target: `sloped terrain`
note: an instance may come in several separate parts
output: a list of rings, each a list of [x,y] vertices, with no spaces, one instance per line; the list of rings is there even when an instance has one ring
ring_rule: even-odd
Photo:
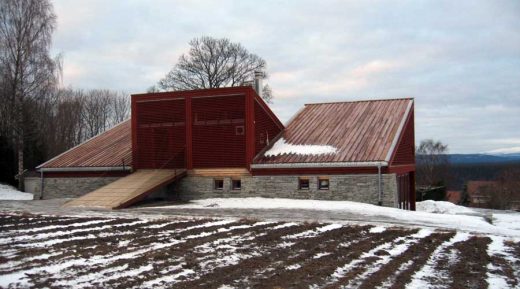
[[[0,286],[4,288],[172,288],[416,288],[506,288],[518,288],[520,283],[520,239],[427,228],[381,227],[326,223],[308,223],[238,219],[203,219],[181,218],[148,219],[142,218],[50,216],[5,212],[0,214]]]

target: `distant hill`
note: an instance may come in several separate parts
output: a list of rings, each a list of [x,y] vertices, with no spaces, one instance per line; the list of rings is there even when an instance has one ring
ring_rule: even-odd
[[[449,154],[449,159],[452,164],[470,164],[499,163],[505,163],[520,162],[520,153],[513,153],[511,154]]]

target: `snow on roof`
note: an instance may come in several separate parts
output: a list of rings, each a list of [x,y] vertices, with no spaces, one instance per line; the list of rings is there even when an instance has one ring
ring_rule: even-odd
[[[280,138],[264,155],[269,157],[270,156],[275,156],[287,154],[308,155],[314,155],[331,154],[336,153],[337,149],[333,146],[329,145],[297,145],[288,143],[284,138]]]

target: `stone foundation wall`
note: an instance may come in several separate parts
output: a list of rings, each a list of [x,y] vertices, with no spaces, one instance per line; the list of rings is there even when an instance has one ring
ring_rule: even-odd
[[[229,177],[210,177],[188,176],[174,184],[170,191],[170,194],[176,194],[180,200],[186,201],[188,200],[210,198],[223,198],[246,197],[253,197],[258,196],[255,192],[255,183],[253,177],[249,176],[243,176],[240,178],[241,182],[241,190],[233,190],[231,187],[233,178]],[[214,179],[223,179],[224,183],[222,191],[214,189]]]
[[[188,176],[162,190],[157,191],[153,196],[169,199],[191,200],[195,199],[214,198],[253,197],[308,199],[333,200],[344,200],[374,204],[378,204],[378,175],[363,175],[358,174],[354,175],[328,175],[329,181],[329,190],[318,190],[318,175],[306,175],[309,179],[309,190],[298,190],[299,176],[293,175],[269,176],[241,176],[241,190],[233,190],[231,186],[233,177],[217,178],[225,180],[222,191],[214,188],[215,177]],[[78,197],[119,179],[119,177],[87,177],[83,178],[44,178],[44,199],[61,198],[71,198]],[[383,194],[382,199],[384,206],[395,207],[397,203],[397,183],[395,174],[383,174],[382,179]],[[29,184],[35,199],[40,199],[40,178],[27,178],[25,183]]]
[[[299,176],[292,175],[286,176],[241,176],[242,187],[241,190],[231,190],[231,178],[222,178],[224,181],[224,186],[222,190],[214,190],[214,177],[206,177],[188,176],[183,179],[173,187],[170,193],[177,194],[181,200],[186,200],[210,198],[251,197],[285,198],[302,199],[343,200],[374,204],[378,204],[378,175],[329,175],[329,190],[318,190],[318,176],[304,176],[309,178],[309,190],[298,190]],[[384,206],[395,207],[397,203],[397,183],[395,174],[384,174],[382,177],[382,186],[383,190],[382,201]]]
[[[43,199],[64,198],[73,198],[78,197],[90,192],[114,181],[121,177],[81,177],[79,178],[44,178],[44,188]],[[33,194],[35,199],[39,199],[41,192],[41,179],[36,177],[34,178],[27,178],[25,182],[29,182]]]

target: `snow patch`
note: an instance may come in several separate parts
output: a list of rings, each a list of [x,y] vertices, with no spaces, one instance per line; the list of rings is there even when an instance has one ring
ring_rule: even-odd
[[[514,230],[520,230],[520,213],[516,212],[499,213],[495,212],[492,216],[493,220],[493,224],[497,226]]]
[[[417,202],[416,205],[416,210],[419,211],[432,213],[449,214],[471,214],[476,212],[469,208],[461,206],[456,205],[450,202],[442,201],[425,200],[427,201]]]
[[[296,270],[302,267],[301,266],[300,264],[294,264],[289,266],[288,267],[287,265],[286,270]]]
[[[336,211],[349,214],[354,214],[366,217],[367,221],[373,220],[377,221],[385,219],[389,222],[396,221],[405,224],[409,224],[419,226],[431,226],[482,233],[516,237],[520,237],[520,228],[516,229],[508,226],[501,226],[496,224],[508,224],[515,227],[517,217],[520,221],[520,214],[512,212],[504,215],[500,214],[498,223],[490,224],[475,212],[473,210],[457,206],[450,212],[459,212],[456,217],[452,214],[444,214],[432,213],[421,211],[408,211],[395,208],[378,206],[369,204],[347,201],[306,200],[298,199],[270,198],[253,197],[251,198],[215,198],[195,200],[187,204],[179,205],[156,207],[162,209],[173,208],[177,209],[182,208],[200,208],[212,210],[206,206],[214,203],[218,204],[219,209],[290,209],[305,210]],[[461,214],[463,210],[468,210],[473,213],[467,215]],[[147,207],[147,209],[153,209],[153,207]]]
[[[314,155],[331,154],[336,153],[337,149],[335,147],[328,145],[298,145],[287,143],[284,138],[280,138],[265,154],[267,157],[287,154],[306,155]]]
[[[369,233],[380,233],[385,231],[386,229],[386,227],[378,226],[374,226],[376,227],[372,227],[369,231]]]
[[[33,194],[29,193],[20,192],[15,188],[9,185],[5,184],[0,184],[0,200],[33,200]]]

